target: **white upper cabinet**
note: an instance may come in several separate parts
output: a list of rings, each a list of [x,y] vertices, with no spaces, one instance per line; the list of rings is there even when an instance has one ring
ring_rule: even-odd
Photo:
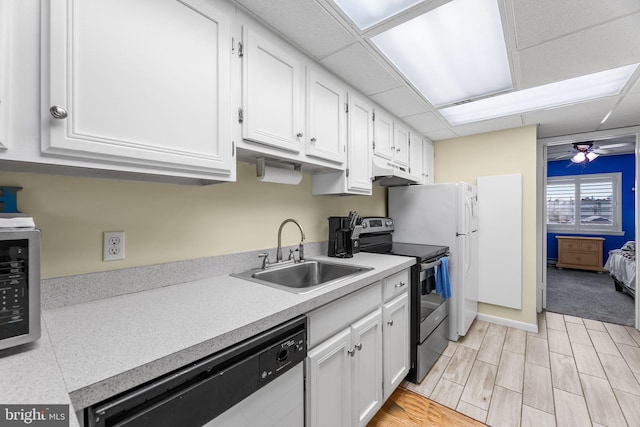
[[[371,194],[372,189],[371,174],[372,153],[373,139],[373,107],[366,99],[354,94],[349,94],[348,125],[348,173],[347,177],[349,190],[367,194]]]
[[[423,183],[423,162],[424,158],[423,149],[423,143],[422,138],[418,136],[413,131],[410,134],[409,159],[409,173],[417,179],[419,183]]]
[[[423,139],[423,184],[434,184],[434,145],[432,141],[428,139]]]
[[[339,171],[316,174],[312,176],[312,191],[314,195],[341,194],[349,194],[370,195],[372,191],[371,170],[372,157],[373,125],[372,116],[374,107],[364,98],[349,92],[348,97],[347,130],[347,167],[345,171]]]
[[[375,142],[374,145],[374,154],[382,158],[389,160],[393,160],[395,151],[394,144],[394,118],[381,110],[377,109],[375,110],[374,131]]]
[[[231,44],[229,16],[206,0],[100,0],[88,1],[52,0],[42,2],[43,24],[43,72],[42,109],[43,129],[41,147],[43,155],[74,159],[73,166],[98,167],[137,172],[219,180],[235,180],[235,161],[230,133],[230,66]]]
[[[394,150],[393,157],[394,162],[398,164],[404,166],[409,166],[409,129],[400,122],[396,121],[394,124],[394,137],[392,149]]]
[[[244,26],[243,41],[244,50],[242,60],[243,75],[242,94],[242,138],[295,153],[301,152],[304,134],[303,93],[302,84],[304,76],[303,65],[293,49],[277,37],[265,31],[257,31],[252,27]]]
[[[338,80],[318,69],[309,67],[307,75],[307,133],[305,137],[307,155],[317,157],[340,164],[344,163],[346,156],[346,116],[347,102],[346,87]]]

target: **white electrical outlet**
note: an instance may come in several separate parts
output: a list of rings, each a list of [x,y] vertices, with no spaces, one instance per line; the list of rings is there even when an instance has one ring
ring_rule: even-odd
[[[124,231],[119,231],[115,232],[103,232],[103,261],[125,260],[125,235]]]

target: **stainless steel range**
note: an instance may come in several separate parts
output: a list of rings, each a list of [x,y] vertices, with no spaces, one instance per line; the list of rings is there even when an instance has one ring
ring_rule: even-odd
[[[436,272],[442,258],[448,255],[450,249],[446,246],[414,244],[393,241],[392,234],[395,227],[392,218],[376,217],[365,217],[362,224],[364,230],[360,236],[360,252],[368,252],[415,257],[417,262],[411,269],[410,312],[411,367],[406,379],[417,384],[422,380],[446,347],[448,342],[448,301],[436,292]]]

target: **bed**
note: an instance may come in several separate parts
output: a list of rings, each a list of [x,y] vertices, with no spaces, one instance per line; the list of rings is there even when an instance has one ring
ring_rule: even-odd
[[[621,293],[624,289],[630,294],[635,297],[636,281],[636,258],[635,241],[628,241],[619,249],[609,251],[609,255],[604,267],[610,274],[614,282],[615,289]]]

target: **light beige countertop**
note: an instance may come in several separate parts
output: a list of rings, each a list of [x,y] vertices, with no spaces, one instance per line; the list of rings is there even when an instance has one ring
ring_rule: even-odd
[[[0,403],[68,403],[70,399],[76,411],[184,366],[364,287],[415,264],[414,258],[364,253],[359,253],[349,260],[320,256],[312,258],[370,267],[374,269],[323,288],[301,295],[230,276],[224,275],[47,310],[43,312],[43,337],[36,343],[0,352]]]

